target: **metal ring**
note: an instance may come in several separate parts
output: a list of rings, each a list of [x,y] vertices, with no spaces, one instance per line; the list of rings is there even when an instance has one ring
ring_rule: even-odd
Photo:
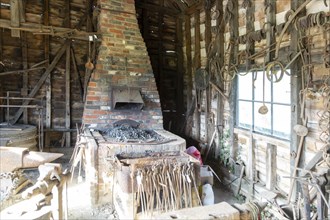
[[[278,61],[275,61],[268,63],[266,67],[266,75],[268,80],[274,83],[278,82],[283,78],[284,72],[284,68],[282,64]],[[278,71],[275,72],[271,69],[274,68],[275,68],[278,67],[280,68],[280,73],[278,77]],[[274,79],[275,77],[275,81]]]
[[[228,66],[230,65],[226,64],[221,68],[220,73],[220,77],[224,80],[222,81],[228,82],[232,81],[235,77],[238,71],[237,70],[236,66],[232,65],[233,66]],[[225,78],[225,74],[230,76],[229,79],[227,79]],[[230,74],[232,71],[232,75]],[[227,66],[227,70],[226,68]]]
[[[316,24],[320,27],[321,27],[326,23],[325,14],[322,10],[321,12],[317,13],[316,20]]]

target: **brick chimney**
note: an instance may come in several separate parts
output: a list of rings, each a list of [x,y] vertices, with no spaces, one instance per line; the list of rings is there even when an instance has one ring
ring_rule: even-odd
[[[150,61],[145,43],[140,32],[136,15],[134,0],[99,0],[98,5],[100,11],[98,19],[98,30],[102,33],[101,44],[99,48],[95,68],[92,73],[90,81],[88,85],[83,117],[83,123],[88,126],[95,127],[105,127],[111,125],[116,121],[123,119],[131,119],[141,122],[140,128],[163,129],[163,120],[158,92]],[[142,109],[134,110],[116,110],[114,107],[114,90],[118,89],[122,90],[134,91],[140,93],[144,104]]]

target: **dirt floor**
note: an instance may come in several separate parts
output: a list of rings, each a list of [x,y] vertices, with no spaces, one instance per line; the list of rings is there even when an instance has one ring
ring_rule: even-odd
[[[111,202],[102,204],[97,207],[92,208],[89,199],[89,195],[85,192],[89,192],[87,183],[83,181],[78,181],[77,173],[76,171],[73,180],[68,183],[68,189],[67,193],[68,201],[68,217],[70,220],[93,219],[118,219],[116,212]],[[219,181],[214,178],[215,183],[213,187],[215,202],[218,203],[224,201],[228,202],[230,204],[239,203],[243,203],[239,199],[235,198],[233,194],[227,186],[222,185]],[[55,152],[63,153],[65,155],[53,162],[62,164],[63,170],[70,169],[69,161],[71,157],[73,148],[60,148],[54,149],[54,148],[50,151]],[[34,179],[35,182],[39,175],[38,169],[30,169],[25,171],[25,172],[29,179]]]

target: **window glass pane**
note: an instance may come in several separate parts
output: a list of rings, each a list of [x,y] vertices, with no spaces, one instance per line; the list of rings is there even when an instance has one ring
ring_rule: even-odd
[[[258,101],[262,101],[263,99],[263,71],[259,71],[258,73],[257,71],[255,78],[254,76],[255,81],[254,82],[255,100]],[[271,83],[267,78],[265,75],[265,100],[266,102],[270,102],[271,100]]]
[[[238,115],[239,126],[245,128],[250,128],[252,123],[252,102],[240,101],[238,103],[238,107],[237,111]]]
[[[238,99],[252,100],[252,74],[251,75],[250,73],[244,76],[242,76],[238,75]]]
[[[291,106],[275,105],[274,103],[273,108],[274,112],[273,117],[273,135],[279,137],[287,139],[290,139],[291,133],[290,135],[291,129],[290,130],[291,124]]]
[[[266,104],[266,106],[268,109],[268,110],[267,114],[261,114],[258,112],[259,108],[264,104],[261,103],[255,103],[254,116],[255,121],[254,122],[254,130],[265,134],[271,134],[271,106],[268,104]]]
[[[285,73],[283,77],[279,82],[273,83],[273,102],[278,103],[284,103],[289,104],[291,103],[291,99],[290,94],[291,94],[290,83],[290,76],[289,76],[286,74]],[[291,70],[286,70],[289,71]]]

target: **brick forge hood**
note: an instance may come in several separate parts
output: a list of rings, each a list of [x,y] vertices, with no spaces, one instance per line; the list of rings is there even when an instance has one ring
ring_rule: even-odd
[[[88,127],[95,127],[100,128],[107,127],[117,121],[124,119],[131,119],[141,123],[140,128],[159,129],[163,129],[163,120],[159,96],[157,89],[156,84],[146,46],[139,29],[135,8],[134,0],[98,0],[100,11],[98,19],[98,30],[102,33],[101,44],[99,48],[95,68],[93,71],[88,85],[83,116],[83,123]],[[115,109],[117,95],[119,91],[123,92],[132,96],[141,95],[143,102],[143,109],[130,108],[132,109]],[[133,97],[125,97],[130,100]]]

